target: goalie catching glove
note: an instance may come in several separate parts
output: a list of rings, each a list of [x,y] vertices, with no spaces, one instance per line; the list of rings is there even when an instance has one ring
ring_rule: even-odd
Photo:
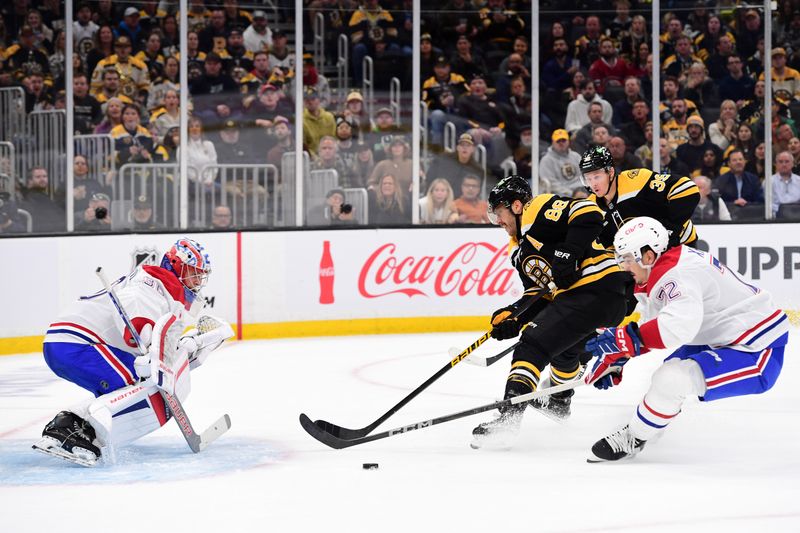
[[[637,323],[631,323],[623,327],[614,327],[603,330],[599,335],[586,343],[586,350],[598,357],[586,379],[586,383],[593,385],[599,389],[607,389],[620,383],[622,379],[622,368],[629,359],[647,351],[643,346],[640,336]]]

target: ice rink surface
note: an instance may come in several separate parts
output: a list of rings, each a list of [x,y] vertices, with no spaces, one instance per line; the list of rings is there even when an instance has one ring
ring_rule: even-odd
[[[85,398],[89,393],[52,375],[40,355],[0,356],[0,501],[2,532],[214,532],[590,532],[613,531],[650,532],[799,532],[800,520],[800,335],[793,329],[781,378],[769,393],[705,404],[691,401],[659,441],[650,442],[636,459],[618,464],[586,464],[587,452],[594,442],[627,422],[664,353],[650,353],[627,364],[623,384],[608,391],[578,388],[570,421],[560,425],[529,409],[517,444],[509,450],[471,450],[471,428],[492,416],[488,413],[339,451],[326,448],[304,432],[297,421],[300,412],[353,428],[366,426],[444,365],[449,347],[466,348],[480,333],[348,337],[239,342],[223,347],[193,374],[192,393],[184,405],[198,431],[226,412],[232,417],[232,429],[200,454],[191,454],[174,422],[117,453],[115,463],[86,469],[35,452],[29,448],[55,413]],[[381,427],[378,431],[485,404],[501,397],[510,357],[488,368],[460,364]],[[484,356],[496,353],[505,345],[489,340],[476,353]],[[380,463],[377,471],[362,470],[365,462]]]

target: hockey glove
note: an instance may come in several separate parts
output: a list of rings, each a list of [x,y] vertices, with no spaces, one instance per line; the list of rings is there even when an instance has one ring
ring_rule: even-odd
[[[493,313],[491,320],[493,328],[491,332],[491,337],[497,340],[503,340],[517,337],[520,331],[521,325],[519,321],[516,317],[512,317],[517,311],[517,307],[514,305],[499,309]]]
[[[582,250],[577,246],[566,243],[559,243],[554,250],[554,257],[552,266],[553,280],[559,289],[567,289],[580,279],[581,275],[578,267],[582,254]]]
[[[586,350],[597,356],[596,360],[589,375],[586,379],[586,384],[593,384],[596,388],[605,390],[620,383],[622,379],[622,368],[629,359],[642,353],[642,343],[640,338],[637,323],[632,323],[624,327],[618,327],[605,329],[596,337],[586,343]]]

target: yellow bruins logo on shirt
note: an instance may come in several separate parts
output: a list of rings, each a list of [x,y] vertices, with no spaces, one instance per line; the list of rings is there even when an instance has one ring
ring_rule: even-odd
[[[551,268],[548,262],[540,256],[536,255],[531,255],[524,259],[522,263],[522,269],[524,273],[538,285],[541,287],[546,287],[552,280]]]

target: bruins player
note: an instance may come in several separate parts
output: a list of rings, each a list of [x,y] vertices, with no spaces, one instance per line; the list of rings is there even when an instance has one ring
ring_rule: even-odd
[[[594,337],[596,328],[616,326],[623,319],[626,309],[626,287],[629,277],[617,266],[614,255],[595,241],[602,229],[603,213],[594,202],[545,194],[533,197],[528,181],[519,176],[510,176],[497,183],[488,198],[490,219],[505,230],[510,237],[509,256],[527,292],[538,287],[545,291],[552,280],[557,288],[538,300],[518,319],[511,318],[515,311],[525,305],[528,295],[509,306],[497,310],[492,316],[492,337],[500,340],[517,337],[522,329],[521,341],[515,350],[505,389],[505,399],[532,392],[539,386],[542,370],[550,364],[550,384],[556,385],[578,378],[580,367],[592,357],[583,349],[587,340]],[[489,441],[498,445],[517,432],[525,408],[523,404],[503,410],[498,417],[475,427],[473,448],[478,448]],[[536,402],[531,405],[561,419],[569,416],[572,390],[550,396],[548,403]]]
[[[700,199],[699,190],[691,179],[641,168],[624,171],[617,176],[611,153],[603,145],[589,148],[583,155],[580,162],[583,183],[591,193],[588,200],[595,202],[605,213],[604,225],[599,241],[607,248],[611,248],[617,231],[626,221],[639,216],[648,216],[657,220],[666,227],[670,234],[669,247],[683,244],[695,247],[697,239],[696,231],[691,221],[691,217]]]

